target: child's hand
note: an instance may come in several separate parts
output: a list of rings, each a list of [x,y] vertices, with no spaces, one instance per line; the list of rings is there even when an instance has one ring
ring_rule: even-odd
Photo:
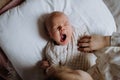
[[[46,68],[50,67],[50,65],[48,61],[47,60],[43,60],[39,62],[39,65],[41,69],[48,69]]]
[[[107,36],[94,35],[90,36],[85,36],[81,38],[78,42],[78,50],[85,52],[92,52],[96,50],[99,50],[105,47],[110,45],[110,38],[111,37]]]
[[[46,75],[50,75],[55,73],[56,69],[54,66],[51,66],[47,68],[46,71]]]

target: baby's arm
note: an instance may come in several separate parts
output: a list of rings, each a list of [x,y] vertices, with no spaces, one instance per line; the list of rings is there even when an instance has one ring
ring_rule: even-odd
[[[57,56],[52,54],[53,55],[49,55],[51,54],[47,55],[47,58],[50,64],[50,66],[58,66],[59,64],[59,58],[55,57]]]
[[[56,51],[54,44],[53,46],[53,42],[50,41],[47,45],[45,50],[45,54],[46,58],[50,63],[50,65],[59,65],[60,59],[59,58],[59,54],[56,53],[58,53],[57,50]]]

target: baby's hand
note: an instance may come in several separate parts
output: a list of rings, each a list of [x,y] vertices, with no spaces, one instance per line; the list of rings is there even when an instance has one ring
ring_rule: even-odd
[[[56,69],[55,67],[51,65],[51,66],[46,69],[46,75],[50,75],[55,73]]]
[[[78,42],[78,50],[82,51],[83,52],[92,52],[96,50],[99,50],[109,45],[110,45],[110,43],[109,38],[111,38],[107,36],[93,35],[91,36],[85,36],[81,38]]]
[[[40,68],[45,70],[46,69],[49,67],[50,67],[50,65],[48,61],[47,60],[43,60],[39,62],[39,64]]]

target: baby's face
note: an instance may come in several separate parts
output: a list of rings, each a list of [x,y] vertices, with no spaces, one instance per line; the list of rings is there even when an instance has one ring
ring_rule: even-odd
[[[56,43],[60,45],[64,45],[68,44],[71,39],[72,35],[72,28],[66,15],[61,13],[58,13],[58,15],[53,15],[52,19],[51,17],[50,20],[51,18],[49,25],[48,31],[50,36]]]

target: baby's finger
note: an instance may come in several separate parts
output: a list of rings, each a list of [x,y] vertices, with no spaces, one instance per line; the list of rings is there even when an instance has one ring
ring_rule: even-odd
[[[49,64],[47,63],[42,64],[47,67],[49,67]]]
[[[51,74],[55,72],[55,68],[51,66],[47,68],[46,71],[47,75]]]

